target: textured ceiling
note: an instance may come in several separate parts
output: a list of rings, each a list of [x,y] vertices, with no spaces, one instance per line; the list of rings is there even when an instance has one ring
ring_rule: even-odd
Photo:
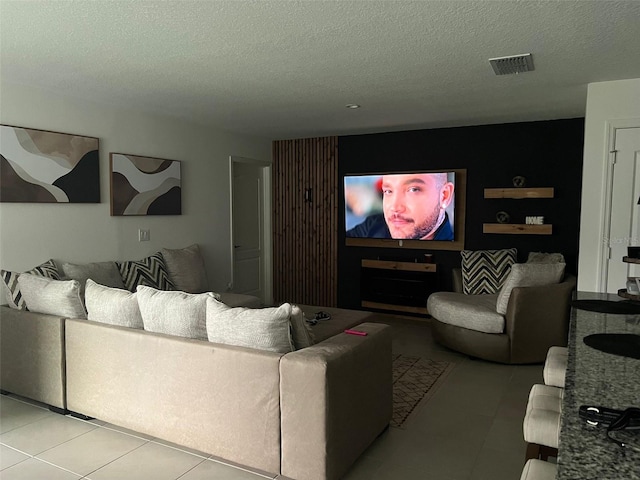
[[[520,1],[402,1],[183,1],[22,1],[0,0],[0,73],[4,81],[34,85],[76,97],[180,117],[229,131],[257,135],[273,139],[578,117],[585,114],[587,83],[640,77],[640,1]],[[495,76],[488,58],[532,52],[536,71],[517,75]],[[363,106],[355,111],[343,107],[350,102]]]

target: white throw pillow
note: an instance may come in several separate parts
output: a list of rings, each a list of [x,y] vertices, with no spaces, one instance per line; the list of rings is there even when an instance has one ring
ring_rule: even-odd
[[[242,307],[232,308],[214,299],[207,299],[206,326],[209,341],[219,343],[272,351],[280,353],[286,353],[294,350],[290,335],[290,319],[292,307],[287,302],[279,307],[272,307],[257,309]]]
[[[143,329],[143,322],[137,299],[137,293],[132,293],[127,290],[109,287],[99,284],[88,278],[86,282],[85,295],[85,302],[88,320],[115,325],[139,329]]]
[[[215,299],[214,293],[210,292],[198,294],[191,294],[179,291],[164,291],[140,285],[137,288],[138,303],[145,330],[160,333],[203,340],[207,339],[206,317],[207,299]]]
[[[560,283],[564,275],[565,263],[526,263],[524,264],[513,264],[510,272],[498,296],[496,307],[496,311],[502,315],[506,314],[509,299],[513,288],[518,287],[541,286]]]
[[[79,282],[75,280],[63,281],[26,273],[18,276],[18,283],[25,303],[28,309],[33,312],[48,314],[68,318],[86,318],[86,313],[81,299]]]

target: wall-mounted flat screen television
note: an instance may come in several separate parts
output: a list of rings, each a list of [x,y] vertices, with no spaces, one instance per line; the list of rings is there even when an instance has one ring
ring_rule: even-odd
[[[345,234],[347,245],[404,248],[459,250],[464,249],[464,225],[466,178],[466,170],[437,170],[381,173],[375,174],[350,174],[344,176]]]

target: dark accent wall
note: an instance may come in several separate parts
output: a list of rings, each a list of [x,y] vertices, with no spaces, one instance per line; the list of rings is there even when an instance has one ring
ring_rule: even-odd
[[[517,247],[519,262],[525,262],[529,251],[562,252],[567,260],[567,272],[576,273],[577,269],[583,152],[584,118],[575,119],[423,130],[338,137],[338,152],[339,201],[338,208],[338,306],[345,308],[360,308],[361,260],[365,258],[413,259],[432,252],[439,269],[438,278],[441,290],[451,290],[451,269],[460,265],[460,253],[455,251],[429,250],[427,244],[424,250],[349,247],[345,246],[343,175],[401,171],[463,168],[467,171],[465,248],[471,250]],[[496,223],[495,214],[503,209],[511,215],[511,223],[525,223],[524,215],[543,215],[545,223],[553,224],[553,235],[483,234],[482,223]],[[484,188],[513,187],[512,178],[517,175],[526,177],[528,187],[555,187],[555,199],[484,199]]]

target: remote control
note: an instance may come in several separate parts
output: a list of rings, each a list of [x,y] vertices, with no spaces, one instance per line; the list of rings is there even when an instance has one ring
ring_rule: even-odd
[[[344,333],[353,335],[362,336],[367,336],[368,334],[367,332],[349,329],[348,329],[344,331]]]

